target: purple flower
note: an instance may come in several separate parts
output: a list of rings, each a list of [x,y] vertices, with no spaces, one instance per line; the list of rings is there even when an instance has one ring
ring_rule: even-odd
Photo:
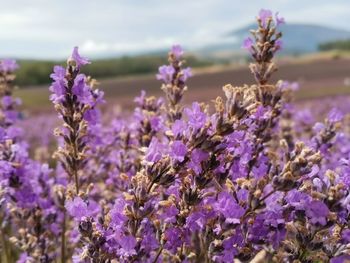
[[[90,62],[87,58],[81,57],[79,53],[78,52],[78,47],[74,47],[71,57],[76,63],[76,65],[79,69],[82,65],[83,66],[87,64],[90,64]]]
[[[182,162],[187,153],[187,148],[185,144],[181,141],[177,140],[178,141],[174,141],[171,146],[170,156],[174,159],[180,162]]]
[[[86,77],[84,74],[80,74],[76,77],[72,90],[73,94],[76,95],[80,103],[86,104],[93,105],[94,102],[93,97],[91,93],[91,89],[86,83]]]
[[[6,135],[6,130],[4,128],[0,127],[0,141],[1,143],[4,139]],[[0,162],[1,164],[1,159]]]
[[[244,39],[242,47],[243,48],[250,52],[251,53],[253,52],[253,48],[254,42],[251,37],[248,37]]]
[[[23,263],[34,262],[34,258],[30,256],[25,252],[23,253],[21,253],[19,259],[18,258],[17,263]]]
[[[89,212],[87,204],[79,197],[75,197],[74,200],[67,200],[65,206],[70,216],[71,216],[77,220],[80,220],[85,217],[89,215]]]
[[[181,46],[177,44],[175,45],[173,45],[171,49],[171,53],[175,56],[175,58],[179,60],[182,56],[183,56],[184,52]]]
[[[349,263],[350,261],[350,255],[343,255],[341,256],[335,257],[331,259],[330,263]]]
[[[162,118],[159,116],[154,116],[150,118],[150,122],[151,128],[153,131],[160,131],[162,129],[163,125]]]
[[[200,149],[194,149],[191,154],[190,163],[188,164],[189,168],[193,169],[196,174],[199,174],[202,170],[202,168],[201,163],[206,160],[208,159],[209,155],[208,153]]]
[[[151,162],[153,163],[158,161],[162,158],[162,154],[161,150],[164,148],[157,138],[153,137],[149,146],[147,150],[146,155],[145,157],[146,161]]]
[[[293,91],[298,91],[300,88],[300,86],[298,82],[292,82],[286,81],[282,81],[278,87],[283,90],[289,89]]]
[[[63,67],[59,66],[55,66],[54,69],[54,71],[50,76],[54,81],[50,87],[49,90],[53,93],[50,97],[50,100],[56,103],[59,102],[63,101],[65,93],[66,93],[66,86],[65,88],[66,83],[65,74],[66,76],[66,71]]]
[[[275,45],[276,47],[276,51],[278,51],[282,49],[283,47],[283,41],[279,39],[277,41],[276,39]]]
[[[266,212],[262,212],[257,215],[252,228],[249,236],[249,240],[255,243],[268,243],[272,244],[274,248],[277,248],[280,242],[283,241],[286,232],[284,227],[285,221],[281,212],[267,211]]]
[[[182,120],[176,120],[173,125],[172,128],[172,132],[175,138],[179,136],[180,135],[182,135],[186,128],[186,125],[184,121]]]
[[[344,242],[345,243],[349,244],[350,242],[350,229],[345,229],[344,231],[343,229],[342,235],[342,239]]]
[[[289,205],[293,207],[297,210],[304,210],[305,208],[311,200],[311,197],[308,195],[304,193],[294,189],[290,191],[287,194],[286,198],[285,198]]]
[[[278,26],[282,24],[285,24],[285,19],[282,17],[277,16],[279,15],[279,12],[276,12],[275,16],[276,26]]]
[[[7,134],[6,134],[8,138],[14,139],[15,138],[21,137],[23,133],[22,129],[21,129],[17,127],[9,127],[7,130]]]
[[[228,223],[235,224],[239,224],[240,222],[240,218],[244,215],[245,211],[240,205],[238,205],[232,195],[227,192],[221,192],[218,197],[217,203],[213,205],[217,211],[224,216],[226,222]]]
[[[51,101],[56,103],[64,100],[65,90],[66,90],[65,87],[62,82],[55,81],[50,87],[49,89],[53,94],[50,95],[50,99]]]
[[[322,123],[320,122],[316,122],[318,123],[315,123],[313,127],[313,131],[317,133],[321,132],[325,127],[326,126]]]
[[[84,119],[88,122],[94,125],[98,123],[100,118],[101,112],[96,109],[89,109],[91,110],[87,110],[84,115]]]
[[[160,67],[159,68],[159,72],[156,76],[157,80],[161,80],[165,83],[167,84],[171,83],[171,82],[173,78],[173,74],[174,76],[175,71],[174,67],[171,65],[164,65]]]
[[[138,106],[141,107],[143,106],[146,96],[146,94],[145,90],[141,90],[141,92],[140,96],[135,97],[134,102],[137,103]]]
[[[203,112],[202,113],[201,108],[198,102],[195,102],[192,104],[192,108],[185,108],[185,110],[184,110],[189,119],[189,123],[188,123],[192,128],[197,129],[198,129],[202,128],[205,124],[207,119],[207,115]]]
[[[183,69],[181,72],[180,80],[184,82],[186,82],[188,78],[192,77],[193,75],[190,67],[186,67],[188,68]]]
[[[136,254],[135,245],[136,247],[136,239],[132,236],[128,235],[130,236],[122,236],[118,241],[118,242],[121,247],[118,251],[118,254],[122,256],[123,257],[128,257]]]
[[[51,74],[50,75],[51,79],[55,80],[56,81],[61,81],[65,79],[66,73],[66,69],[61,66],[59,66],[55,65],[53,71],[55,71]]]
[[[92,94],[92,96],[94,99],[93,107],[94,106],[98,104],[102,104],[106,102],[104,99],[104,92],[102,90],[96,89],[92,90],[90,86],[90,90]]]
[[[0,71],[4,72],[8,72],[9,73],[13,72],[19,68],[19,67],[15,60],[11,59],[4,59],[0,61]]]
[[[253,173],[255,178],[259,179],[266,175],[268,168],[267,164],[266,164],[268,160],[267,159],[265,156],[262,156],[259,161],[258,163],[252,170]]]
[[[186,222],[186,227],[192,231],[194,231],[203,230],[206,225],[206,215],[200,211],[196,211],[192,213],[191,213],[187,219]]]
[[[177,206],[172,205],[168,207],[164,207],[162,210],[162,212],[159,216],[159,220],[160,219],[164,220],[165,223],[175,223],[176,221],[176,215],[178,215],[179,211],[176,207]]]
[[[343,113],[336,108],[333,108],[329,113],[327,119],[332,123],[340,122],[343,118]]]
[[[4,96],[1,100],[2,104],[5,108],[5,109],[9,107],[13,104],[13,101],[12,96]]]
[[[111,214],[111,225],[115,227],[116,228],[122,227],[125,222],[127,221],[127,217],[123,214],[124,208],[126,204],[126,203],[123,198],[118,198],[115,202],[114,206],[111,211],[110,216]]]
[[[236,238],[234,237],[229,237],[225,239],[224,239],[222,244],[223,246],[223,250],[218,256],[214,256],[214,261],[216,262],[223,263],[230,262],[234,262],[234,258],[238,253],[238,251],[236,247],[237,245]]]
[[[33,189],[33,187],[29,184],[23,185],[21,189],[16,191],[15,194],[14,194],[17,201],[20,205],[20,206],[25,207],[31,206],[33,203],[37,202],[37,196]]]
[[[261,21],[262,22],[262,26],[265,27],[267,24],[269,18],[272,18],[273,14],[272,16],[272,12],[271,10],[261,9],[259,13],[258,17]]]
[[[142,248],[143,249],[149,253],[159,247],[159,243],[157,240],[156,236],[153,231],[153,228],[151,224],[146,224],[144,227],[142,242],[141,244]]]
[[[308,203],[305,208],[306,215],[314,225],[318,223],[322,225],[325,225],[327,221],[326,222],[326,217],[327,217],[329,213],[329,209],[328,208],[323,202],[314,200]]]
[[[164,235],[167,242],[165,244],[166,248],[172,251],[176,251],[176,248],[181,246],[182,242],[182,233],[180,229],[178,228],[168,228],[167,230],[166,228]]]
[[[2,160],[0,160],[0,171],[3,176],[8,175],[12,172],[14,171],[14,169],[10,163],[6,161]]]

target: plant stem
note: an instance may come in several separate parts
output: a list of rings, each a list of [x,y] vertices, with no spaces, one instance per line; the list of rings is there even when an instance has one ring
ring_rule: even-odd
[[[76,190],[76,194],[78,197],[79,193],[79,181],[77,173],[77,170],[75,170],[74,173],[75,186]]]
[[[7,246],[7,243],[4,236],[3,229],[1,229],[1,239],[3,251],[2,255],[4,258],[4,262],[6,263],[10,263],[10,257]]]
[[[64,208],[63,215],[62,229],[61,238],[61,263],[65,263],[65,251],[66,247],[65,249],[66,242],[65,238],[66,228],[66,211],[64,207],[63,210]]]
[[[159,249],[155,258],[153,261],[153,263],[156,263],[163,249],[163,247],[162,245]]]

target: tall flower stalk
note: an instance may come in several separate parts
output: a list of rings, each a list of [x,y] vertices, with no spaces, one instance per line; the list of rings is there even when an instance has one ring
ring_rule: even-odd
[[[90,85],[89,80],[85,75],[80,73],[81,67],[91,62],[80,56],[77,47],[73,51],[72,55],[68,60],[66,69],[60,66],[55,66],[54,71],[50,76],[54,81],[50,89],[53,94],[50,98],[64,123],[63,127],[55,129],[55,134],[63,138],[64,142],[62,147],[59,147],[55,154],[58,159],[71,180],[74,180],[74,183],[76,195],[79,195],[80,186],[79,173],[85,166],[87,158],[86,153],[88,149],[88,144],[87,140],[88,132],[88,123],[96,121],[96,111],[94,107],[101,101],[101,93],[97,90],[93,90]]]
[[[183,60],[183,56],[184,52],[180,45],[174,45],[169,53],[168,57],[169,65],[164,65],[159,68],[159,73],[156,75],[157,79],[163,81],[161,89],[165,92],[168,104],[167,107],[168,112],[167,113],[168,119],[171,124],[182,117],[182,107],[180,103],[183,97],[184,93],[187,89],[186,83],[187,79],[193,75],[190,67],[184,68],[185,60]]]
[[[63,127],[55,129],[55,135],[60,136],[63,140],[63,145],[59,147],[54,156],[58,158],[63,168],[68,175],[70,183],[74,182],[75,194],[78,197],[80,193],[82,181],[80,177],[87,162],[87,151],[89,150],[88,139],[88,132],[89,123],[96,123],[98,116],[95,108],[98,103],[102,102],[103,93],[98,90],[93,90],[91,79],[80,73],[81,67],[90,63],[87,59],[80,56],[77,47],[75,47],[71,56],[67,61],[67,67],[55,66],[54,71],[51,75],[53,82],[50,88],[52,94],[50,98],[63,121]],[[66,211],[67,202],[65,196],[69,191],[70,185],[67,190],[58,190],[60,207],[63,213],[61,235],[61,259],[64,263],[66,259],[66,220],[67,222]]]
[[[16,61],[9,59],[0,60],[0,161],[3,165],[0,165],[1,181],[0,191],[1,205],[0,217],[1,229],[1,258],[6,262],[10,262],[11,258],[11,249],[9,245],[8,240],[9,220],[5,205],[6,186],[7,182],[5,172],[2,166],[11,165],[11,154],[13,154],[9,147],[16,138],[15,134],[11,134],[10,128],[17,119],[17,115],[16,106],[18,105],[18,101],[12,98],[13,84],[15,77],[14,71],[18,68]]]

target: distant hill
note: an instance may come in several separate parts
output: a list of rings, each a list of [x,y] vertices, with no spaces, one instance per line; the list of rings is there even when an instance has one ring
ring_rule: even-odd
[[[346,40],[340,40],[328,42],[324,43],[319,46],[319,50],[323,51],[334,50],[341,50],[350,51],[350,39]]]
[[[317,51],[319,46],[324,43],[329,42],[340,40],[345,40],[350,38],[350,31],[332,28],[324,26],[304,24],[287,24],[281,25],[280,29],[283,33],[284,52],[291,53],[306,53],[313,52]],[[257,27],[253,24],[237,30],[233,31],[228,34],[229,37],[234,37],[237,39],[237,43],[235,44],[235,48],[240,48],[242,42],[245,37],[249,36],[249,30]]]

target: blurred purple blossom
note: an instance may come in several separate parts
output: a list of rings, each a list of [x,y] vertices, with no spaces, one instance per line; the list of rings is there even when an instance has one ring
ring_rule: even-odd
[[[343,118],[344,116],[342,112],[336,108],[333,108],[329,113],[327,119],[328,117],[328,120],[332,123],[340,122]]]
[[[243,48],[250,52],[250,54],[253,50],[254,43],[251,37],[248,37],[244,39],[242,47]]]
[[[65,207],[70,215],[77,220],[81,220],[83,218],[88,216],[89,214],[89,212],[87,204],[79,197],[75,197],[73,200],[68,200],[65,205]]]
[[[273,17],[272,11],[270,10],[265,9],[261,9],[259,12],[259,13],[258,17],[261,21],[264,28],[267,24],[268,20],[269,19]]]
[[[199,103],[198,102],[194,102],[191,108],[185,108],[185,110],[184,110],[189,119],[189,125],[194,129],[198,129],[202,128],[205,124],[207,119],[207,115],[203,112],[202,111]]]
[[[177,44],[175,45],[173,45],[171,49],[171,53],[174,55],[177,60],[181,59],[182,55],[183,57],[184,52],[181,46]]]
[[[278,26],[282,24],[285,24],[285,19],[284,18],[279,16],[279,12],[276,12],[275,17],[276,22],[276,26]]]
[[[192,77],[193,76],[192,71],[190,67],[186,67],[188,68],[184,68],[181,72],[180,80],[184,82],[186,82],[188,78]]]
[[[0,71],[2,71],[7,73],[11,73],[18,69],[19,67],[16,61],[17,60],[9,59],[4,59],[0,61]]]
[[[187,149],[186,145],[183,144],[182,141],[174,141],[171,146],[170,156],[174,159],[180,162],[182,162],[187,153]]]
[[[175,72],[175,70],[172,65],[164,65],[160,67],[159,68],[159,72],[156,76],[158,80],[162,80],[163,81],[167,84],[171,83],[173,76],[173,75]]]
[[[76,65],[79,69],[82,66],[89,64],[90,64],[90,62],[87,58],[83,57],[81,57],[78,51],[78,47],[74,47],[71,57],[76,63]]]

